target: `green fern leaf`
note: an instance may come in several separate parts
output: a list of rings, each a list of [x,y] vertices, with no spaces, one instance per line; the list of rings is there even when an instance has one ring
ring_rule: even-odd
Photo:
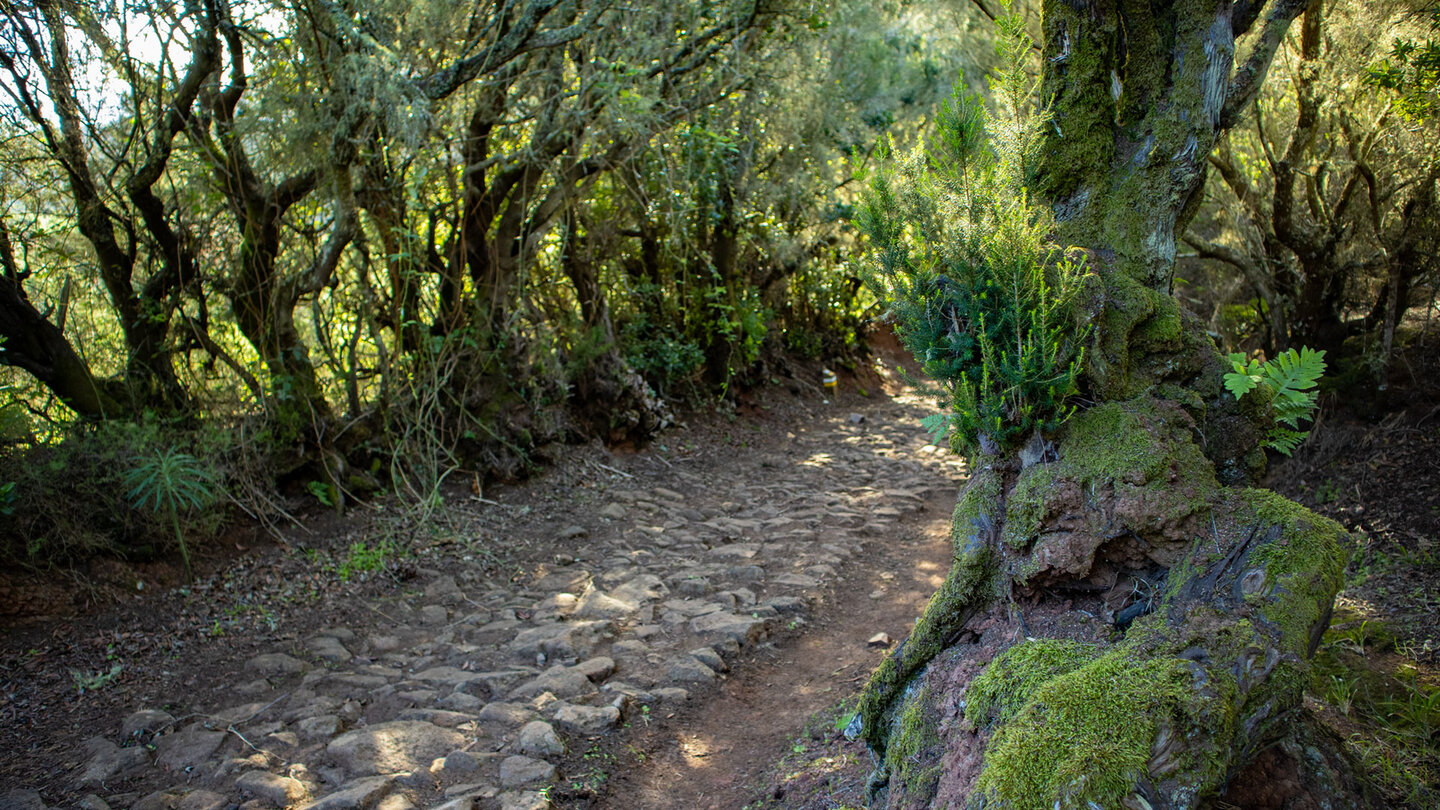
[[[1260,376],[1242,373],[1225,373],[1224,378],[1224,384],[1226,388],[1238,400],[1258,386],[1261,380]]]
[[[1310,421],[1317,404],[1317,394],[1313,391],[1326,368],[1324,352],[1303,347],[1298,351],[1291,348],[1264,364],[1252,360],[1247,362],[1243,354],[1232,354],[1227,357],[1234,371],[1224,375],[1224,386],[1238,399],[1261,385],[1272,391],[1272,407],[1277,425],[1269,432],[1264,445],[1289,456],[1308,435],[1308,431],[1299,431],[1301,421]]]
[[[1270,430],[1264,445],[1277,451],[1287,456],[1291,456],[1295,450],[1309,435],[1309,431],[1298,431],[1277,427]]]
[[[941,444],[945,436],[950,431],[951,423],[949,415],[944,413],[940,413],[927,416],[921,420],[922,427],[931,435],[932,443],[937,445]]]
[[[1272,361],[1263,365],[1262,371],[1267,381],[1277,394],[1293,399],[1303,396],[1302,392],[1315,388],[1326,367],[1324,350],[1317,351],[1304,347],[1299,351],[1292,349],[1282,353]]]

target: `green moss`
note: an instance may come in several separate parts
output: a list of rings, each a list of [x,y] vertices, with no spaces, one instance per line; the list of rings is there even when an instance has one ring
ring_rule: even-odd
[[[1086,374],[1102,398],[1117,401],[1132,398],[1145,390],[1151,381],[1136,378],[1131,367],[1131,337],[1135,329],[1155,312],[1163,296],[1123,273],[1101,268],[1100,274],[1103,281],[1104,303],[1100,315],[1094,350],[1086,354]]]
[[[1125,650],[1116,650],[1062,677],[1052,677],[1034,689],[1029,701],[990,739],[976,789],[992,805],[1015,810],[1050,810],[1054,807],[1085,807],[1088,802],[1111,809],[1132,793],[1136,781],[1145,776],[1161,721],[1171,722],[1194,695],[1188,662],[1167,658],[1137,661]]]
[[[1151,403],[1143,400],[1129,403],[1105,403],[1078,414],[1071,420],[1064,444],[1065,453],[1062,462],[1065,476],[1082,480],[1149,480],[1159,474],[1167,464],[1165,448],[1157,443],[1156,438],[1148,427],[1159,420]]]
[[[971,462],[972,474],[952,513],[951,535],[953,552],[956,560],[961,559],[982,544],[989,527],[998,525],[998,515],[992,514],[1002,498],[1002,478],[992,467],[993,458],[981,456]]]
[[[1274,596],[1259,607],[1261,616],[1279,627],[1286,650],[1301,657],[1308,657],[1312,634],[1328,614],[1335,595],[1343,584],[1343,575],[1350,553],[1340,544],[1348,536],[1341,526],[1272,491],[1248,488],[1238,494],[1261,526],[1280,526],[1282,533],[1278,540],[1263,546],[1251,554],[1250,563],[1266,570],[1266,586],[1272,590]]]
[[[957,559],[944,582],[930,600],[925,611],[901,647],[883,661],[869,680],[858,707],[862,723],[861,735],[878,753],[887,750],[884,717],[887,709],[915,674],[944,649],[945,643],[990,597],[987,585],[994,567],[989,549],[983,545],[962,559]]]
[[[1167,383],[1155,387],[1155,394],[1162,399],[1175,402],[1185,408],[1197,422],[1203,422],[1207,410],[1204,399],[1193,388]]]
[[[1183,326],[1178,303],[1171,297],[1156,295],[1153,300],[1155,308],[1153,314],[1139,325],[1134,331],[1131,351],[1173,351],[1181,348]]]
[[[981,727],[1009,721],[1039,687],[1053,678],[1071,672],[1096,658],[1102,651],[1098,645],[1065,640],[1042,639],[1022,643],[1010,648],[992,661],[985,671],[970,682],[966,693],[965,716],[974,726]]]
[[[1088,13],[1060,4],[1046,13],[1043,23],[1046,52],[1067,54],[1054,70],[1047,70],[1042,93],[1063,120],[1063,133],[1047,139],[1039,180],[1041,195],[1053,202],[1064,202],[1083,189],[1101,188],[1115,157],[1114,106],[1109,94],[1109,75],[1115,61],[1114,44],[1118,41],[1113,18],[1097,23]],[[1060,218],[1062,244],[1094,244],[1082,236],[1096,227],[1098,205],[1080,205]]]
[[[1064,454],[1056,469],[1056,477],[1078,481],[1087,488],[1110,483],[1150,487],[1157,508],[1151,512],[1164,519],[1173,519],[1205,507],[1216,490],[1213,466],[1190,438],[1188,422],[1178,409],[1148,397],[1124,403],[1106,403],[1076,415],[1071,421],[1064,445]]]
[[[1036,464],[1022,472],[1015,486],[1011,491],[1006,502],[1006,512],[1002,540],[1006,545],[1016,550],[1022,550],[1032,542],[1038,531],[1045,513],[1045,497],[1053,488],[1056,476],[1054,465]]]
[[[885,759],[891,775],[892,784],[898,783],[910,796],[932,796],[940,774],[938,749],[940,742],[937,730],[938,726],[928,699],[928,691],[923,686],[908,697],[891,736]]]

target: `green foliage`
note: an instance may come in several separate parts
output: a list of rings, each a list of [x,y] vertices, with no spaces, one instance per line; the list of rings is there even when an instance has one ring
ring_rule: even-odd
[[[1368,777],[1374,781],[1392,807],[1435,808],[1440,795],[1440,689],[1420,679],[1414,659],[1419,651],[1398,640],[1382,622],[1360,619],[1352,608],[1339,607],[1317,653],[1308,691],[1344,716],[1350,732],[1345,746],[1360,760]]]
[[[663,395],[673,394],[682,384],[693,381],[704,364],[704,352],[697,343],[659,328],[643,313],[624,325],[620,336],[626,361]]]
[[[1304,441],[1309,432],[1300,430],[1300,422],[1312,420],[1317,401],[1316,385],[1326,370],[1325,352],[1302,347],[1299,351],[1291,349],[1281,353],[1275,359],[1263,362],[1255,358],[1248,359],[1241,353],[1230,354],[1228,358],[1234,370],[1224,375],[1224,385],[1238,400],[1257,388],[1264,388],[1271,396],[1271,403],[1275,413],[1276,424],[1267,434],[1265,445],[1289,456]]]
[[[29,562],[75,560],[103,550],[139,558],[156,553],[155,526],[216,518],[221,509],[129,508],[124,477],[134,458],[171,444],[209,465],[213,459],[184,434],[198,425],[245,425],[222,466],[237,496],[268,491],[275,474],[320,479],[310,493],[341,508],[353,496],[390,489],[428,514],[444,477],[459,467],[510,476],[554,438],[573,439],[580,407],[630,418],[626,403],[582,402],[570,367],[613,347],[662,394],[700,399],[759,379],[765,352],[782,346],[832,364],[856,357],[872,300],[853,271],[853,163],[866,161],[880,138],[926,117],[988,27],[976,10],[944,15],[842,0],[806,18],[745,0],[641,4],[622,14],[591,2],[562,4],[491,63],[464,63],[473,31],[496,29],[515,9],[384,1],[366,12],[386,25],[362,27],[344,14],[260,16],[239,5],[157,24],[195,46],[173,61],[136,51],[120,64],[99,31],[149,29],[157,21],[112,7],[15,7],[0,13],[9,27],[43,32],[51,15],[70,47],[77,121],[61,122],[65,98],[43,105],[45,122],[19,117],[0,165],[0,219],[13,250],[4,269],[37,314],[58,328],[54,348],[79,359],[63,380],[46,376],[18,353],[0,351],[0,385],[11,381],[20,407],[0,407],[0,448],[15,514],[0,516],[11,556]],[[220,113],[215,92],[182,99],[182,79],[216,49],[237,67],[233,115]],[[36,97],[49,98],[42,55],[20,49],[16,77]],[[93,188],[107,217],[87,220],[73,189]],[[242,184],[217,182],[215,170],[242,163],[255,169]],[[44,132],[80,131],[77,154]],[[146,409],[186,427],[155,431]],[[177,113],[195,125],[174,132],[164,123]],[[66,394],[67,387],[100,395],[98,404]],[[239,27],[254,33],[233,44],[224,38]]]
[[[0,514],[0,556],[10,565],[41,566],[76,563],[99,553],[140,560],[152,559],[171,545],[165,538],[174,534],[173,522],[163,509],[136,508],[128,494],[136,485],[128,482],[139,461],[153,456],[156,448],[177,448],[194,457],[218,488],[220,480],[234,481],[234,490],[251,511],[263,515],[269,469],[265,460],[251,458],[246,442],[229,430],[188,428],[149,419],[139,422],[70,423],[55,441],[29,446],[0,446],[0,467],[13,484],[10,515]],[[195,538],[213,532],[225,515],[219,500],[201,509],[179,514],[192,546]]]
[[[858,216],[858,225],[869,238],[875,265],[865,280],[888,307],[902,342],[948,393],[957,443],[967,451],[982,447],[986,439],[998,446],[1015,445],[1034,430],[1052,430],[1074,411],[1066,400],[1077,391],[1086,329],[1076,329],[1072,306],[1086,270],[1084,256],[1046,243],[1053,223],[1047,210],[1030,204],[1026,189],[1046,115],[1029,107],[1037,87],[1022,68],[1029,44],[1018,27],[1009,26],[1006,50],[1009,66],[991,80],[997,99],[997,113],[987,113],[980,98],[959,86],[937,116],[935,137],[874,174]]]
[[[369,544],[362,541],[351,544],[343,561],[337,569],[337,573],[342,581],[349,581],[352,577],[376,572],[382,570],[389,559],[395,555],[397,549],[391,542],[385,541]]]
[[[187,575],[192,573],[189,549],[180,522],[180,515],[204,509],[214,503],[217,497],[217,487],[214,476],[198,459],[171,446],[138,460],[125,477],[125,485],[128,489],[127,497],[136,509],[148,509],[154,513],[166,516],[172,525]]]
[[[321,504],[328,507],[335,505],[336,501],[332,493],[332,485],[317,480],[313,480],[306,483],[306,490]]]
[[[79,695],[104,689],[116,681],[123,672],[123,664],[115,663],[109,669],[91,673],[84,672],[77,670],[71,670],[72,682]]]
[[[1411,121],[1429,120],[1440,113],[1440,39],[1435,38],[1440,32],[1440,7],[1433,7],[1428,11],[1430,36],[1424,39],[1398,38],[1393,41],[1390,53],[1379,62],[1366,68],[1366,83],[1391,91],[1395,95],[1398,110]]]
[[[11,402],[0,403],[0,439],[5,439],[17,432],[13,429],[16,415],[20,412],[18,405]],[[16,501],[16,484],[13,480],[0,483],[0,516],[8,516],[13,515]],[[10,386],[0,385],[0,394],[4,394],[10,391]],[[4,337],[0,335],[0,351],[3,351]]]

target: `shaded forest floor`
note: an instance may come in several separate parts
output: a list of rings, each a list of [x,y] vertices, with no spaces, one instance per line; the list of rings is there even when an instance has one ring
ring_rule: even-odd
[[[390,783],[360,804],[392,810],[459,800],[467,807],[860,808],[871,759],[862,746],[844,741],[836,728],[888,644],[901,639],[946,571],[949,515],[964,466],[935,449],[917,422],[932,406],[892,373],[893,346],[874,369],[846,379],[833,403],[809,381],[775,385],[750,395],[730,414],[695,417],[638,454],[583,446],[527,484],[499,487],[458,486],[430,522],[396,508],[355,509],[343,519],[319,511],[275,540],[247,527],[206,551],[196,582],[180,585],[174,563],[98,566],[84,585],[99,605],[78,616],[12,625],[0,638],[0,789],[34,789],[46,805],[187,810],[263,800],[236,775],[267,773],[310,799],[340,796],[366,778],[364,763],[335,765],[336,740],[404,718],[463,735],[471,742],[413,780]],[[1306,706],[1341,734],[1394,803],[1431,807],[1440,767],[1440,367],[1400,365],[1385,410],[1331,402],[1305,449],[1273,469],[1269,485],[1352,528],[1358,545]],[[667,592],[605,618],[602,637],[519,651],[525,633],[583,619],[590,596],[633,593],[636,582]],[[117,736],[140,709],[164,711],[174,724],[223,735],[213,752],[182,768],[153,728]],[[157,762],[84,780],[113,739]],[[596,681],[549,703],[527,685],[572,668]],[[611,727],[565,726],[555,706],[621,709]],[[519,723],[553,723],[565,751],[524,748]],[[70,584],[51,580],[22,591],[31,601]],[[318,741],[304,736],[317,719],[334,718],[334,728]],[[298,667],[295,672],[265,670],[277,650]],[[523,753],[538,775],[517,777],[513,760]],[[242,723],[224,719],[238,707],[261,712]],[[734,620],[713,633],[707,615]],[[263,723],[272,706],[292,712]]]

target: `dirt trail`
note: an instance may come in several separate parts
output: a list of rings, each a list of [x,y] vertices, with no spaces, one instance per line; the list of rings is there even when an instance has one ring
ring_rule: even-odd
[[[71,619],[36,623],[0,635],[0,806],[83,806],[91,810],[217,810],[239,806],[372,810],[540,810],[544,808],[739,808],[757,798],[763,773],[790,748],[810,717],[855,691],[885,651],[866,642],[879,632],[899,641],[948,570],[946,531],[964,465],[934,446],[918,424],[930,404],[884,374],[846,380],[838,397],[799,383],[757,391],[734,414],[697,417],[637,454],[576,447],[542,475],[524,485],[450,492],[441,523],[396,551],[397,523],[383,509],[311,525],[275,548],[208,563],[211,571],[185,587],[164,590],[140,567],[116,573],[131,589],[125,603]]]
[[[613,780],[598,806],[610,810],[730,810],[748,805],[769,788],[761,781],[806,730],[807,721],[860,688],[888,647],[866,644],[877,633],[886,633],[895,644],[904,638],[928,599],[942,583],[950,564],[949,524],[956,494],[931,496],[924,510],[883,540],[873,555],[853,566],[816,608],[813,620],[803,633],[785,640],[746,663],[699,706],[639,732],[633,743],[646,757]]]

